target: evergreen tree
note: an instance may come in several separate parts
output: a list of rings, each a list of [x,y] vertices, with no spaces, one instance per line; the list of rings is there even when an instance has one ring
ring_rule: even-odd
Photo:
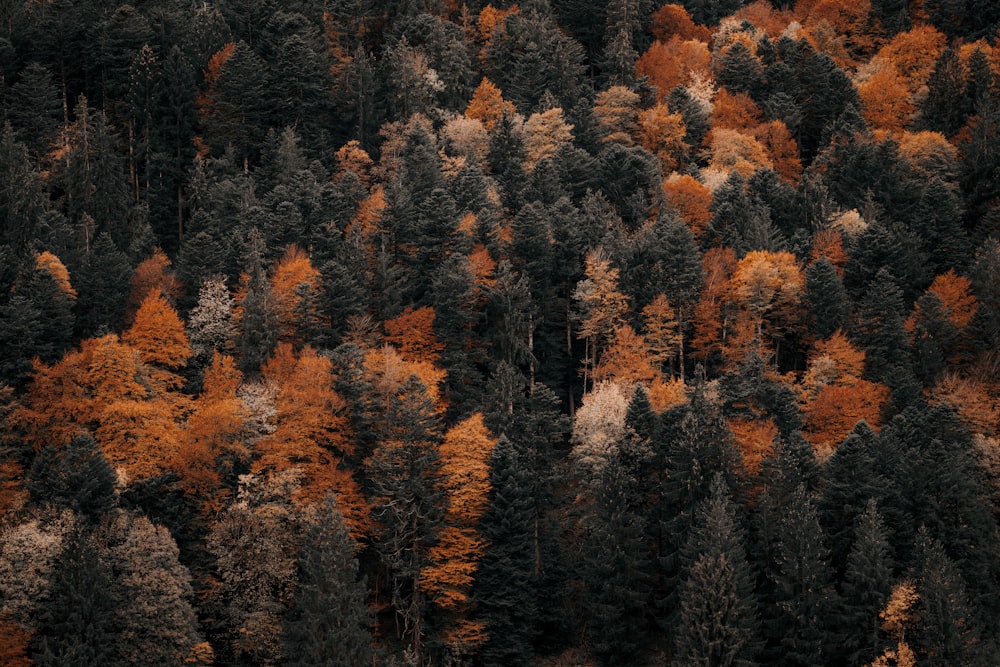
[[[17,388],[23,387],[28,382],[28,375],[32,368],[32,358],[48,351],[40,348],[43,326],[42,313],[24,296],[15,293],[0,304],[0,318],[6,324],[0,332],[0,381]]]
[[[925,527],[921,527],[916,534],[916,558],[911,573],[915,581],[919,600],[919,623],[912,641],[917,652],[926,663],[932,665],[987,665],[989,657],[980,642],[980,631],[974,610],[967,595],[967,584],[939,541],[933,537]]]
[[[62,118],[62,108],[59,93],[52,80],[52,74],[46,66],[37,62],[31,62],[22,71],[19,80],[10,87],[7,115],[15,129],[17,138],[26,146],[32,155],[38,157],[48,152],[57,130],[58,123]]]
[[[592,651],[602,665],[638,662],[647,642],[646,614],[649,567],[643,516],[633,499],[636,480],[618,457],[613,457],[606,465],[597,490],[583,558],[583,574],[588,586],[588,636]]]
[[[250,235],[250,252],[248,260],[249,278],[245,296],[242,304],[243,313],[236,345],[239,355],[240,368],[245,373],[257,373],[264,362],[270,358],[277,340],[277,323],[273,305],[271,301],[271,289],[264,266],[265,244],[260,233],[255,228]]]
[[[823,256],[806,268],[806,299],[809,305],[810,323],[810,332],[818,339],[826,339],[838,330],[846,327],[850,310],[850,302],[841,279],[834,266],[827,257]]]
[[[75,310],[77,335],[85,337],[94,335],[117,326],[123,317],[127,301],[126,296],[132,269],[125,253],[121,251],[107,232],[102,232],[94,242],[81,267],[74,272],[75,286],[78,293]]]
[[[33,502],[40,505],[48,503],[71,509],[88,522],[96,523],[117,505],[117,476],[94,439],[88,434],[81,434],[59,449],[49,445],[43,448],[36,456],[26,476],[25,484]]]
[[[919,124],[920,129],[940,132],[950,138],[964,125],[968,112],[964,105],[956,102],[963,97],[965,85],[965,74],[958,54],[953,48],[945,48],[938,57],[933,70],[927,82],[928,94],[922,106]]]
[[[487,626],[489,638],[481,653],[483,664],[491,667],[529,663],[533,654],[533,642],[537,620],[536,593],[534,588],[536,511],[532,491],[531,469],[523,460],[518,448],[502,435],[494,448],[490,461],[491,499],[480,524],[483,536],[490,545],[479,564],[474,590],[478,613]]]
[[[358,575],[357,546],[344,524],[342,516],[332,496],[328,496],[307,528],[298,567],[298,586],[293,607],[285,619],[285,651],[289,659],[287,664],[299,667],[361,667],[372,663],[371,619],[367,607],[366,580]]]
[[[711,495],[699,505],[694,526],[684,550],[684,559],[688,564],[679,596],[680,620],[674,643],[673,664],[680,666],[696,664],[738,666],[756,665],[755,657],[761,646],[759,621],[753,577],[746,558],[745,539],[735,506],[723,478],[718,475],[712,482]]]
[[[840,615],[843,620],[842,640],[835,648],[835,654],[847,664],[867,664],[880,654],[879,630],[880,626],[879,612],[884,608],[891,592],[892,560],[885,526],[874,498],[870,498],[863,512],[858,519],[854,542],[847,558],[847,564],[841,587],[841,602],[843,610]]]
[[[107,566],[100,560],[93,541],[86,533],[80,531],[71,535],[56,568],[48,601],[39,614],[39,627],[33,639],[33,657],[35,664],[44,667],[62,667],[66,665],[79,665],[83,667],[96,667],[113,664],[115,656],[116,642],[114,623],[115,601],[111,594],[112,582]]]
[[[832,647],[830,627],[836,602],[823,534],[812,499],[801,484],[790,496],[786,505],[780,505],[769,573],[770,581],[766,603],[765,628],[768,645],[764,654],[767,664],[784,665],[809,665],[826,664]]]

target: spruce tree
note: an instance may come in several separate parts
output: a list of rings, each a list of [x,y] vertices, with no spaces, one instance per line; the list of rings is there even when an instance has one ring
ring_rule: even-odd
[[[255,375],[270,357],[277,341],[277,323],[271,296],[271,288],[265,271],[264,260],[265,247],[263,236],[254,228],[250,234],[250,249],[248,264],[249,279],[243,303],[243,314],[236,343],[241,371]]]
[[[880,654],[879,632],[880,626],[879,614],[891,594],[893,564],[885,525],[874,498],[870,498],[857,522],[853,544],[847,558],[847,563],[841,586],[841,640],[835,648],[835,654],[847,664],[868,664]]]
[[[36,456],[26,476],[25,484],[33,502],[40,505],[49,503],[72,510],[86,522],[96,523],[117,505],[117,476],[92,436],[88,434],[81,434],[59,449],[49,445],[43,448]]]
[[[298,584],[293,605],[284,622],[285,655],[289,657],[287,664],[297,667],[362,667],[372,663],[371,617],[367,605],[367,590],[365,578],[359,576],[357,545],[344,524],[343,517],[332,496],[328,496],[319,508],[307,529],[298,564]]]
[[[740,525],[737,508],[730,498],[730,493],[721,475],[712,481],[711,495],[699,506],[689,540],[684,549],[685,573],[679,596],[680,615],[679,624],[674,640],[673,665],[691,665],[747,666],[756,664],[755,657],[761,647],[760,624],[754,587],[754,577],[747,562],[744,531]]]
[[[810,332],[818,339],[826,339],[838,330],[846,326],[850,309],[850,303],[842,282],[834,266],[827,257],[823,256],[808,266],[806,270],[806,299],[809,305],[810,323]]]
[[[85,667],[104,667],[114,663],[116,643],[114,623],[115,602],[111,593],[111,576],[106,565],[100,559],[92,539],[88,534],[78,531],[69,538],[55,571],[48,600],[39,614],[39,627],[33,639],[33,660],[41,667],[63,667],[70,665]]]

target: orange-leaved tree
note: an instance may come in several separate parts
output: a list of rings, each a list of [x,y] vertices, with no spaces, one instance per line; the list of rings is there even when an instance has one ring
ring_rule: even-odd
[[[690,175],[674,173],[664,180],[662,188],[666,197],[667,204],[675,209],[682,219],[688,226],[696,239],[700,240],[712,217],[711,207],[712,199],[711,191],[702,183]]]
[[[577,337],[585,341],[584,371],[584,386],[587,388],[589,373],[596,365],[604,344],[625,321],[624,317],[628,309],[627,297],[619,290],[619,269],[612,266],[603,249],[588,252],[585,264],[585,278],[578,283],[573,293],[573,298],[576,303],[576,316],[579,323]]]
[[[201,393],[192,403],[192,408],[180,436],[179,447],[169,466],[178,474],[180,487],[184,493],[195,501],[204,519],[213,516],[224,508],[229,496],[227,486],[223,484],[223,475],[231,476],[249,460],[249,450],[245,441],[247,435],[245,421],[248,415],[243,403],[237,396],[237,390],[243,380],[233,358],[215,351],[210,366],[206,369]]]
[[[277,263],[270,277],[272,302],[277,322],[279,340],[299,344],[303,343],[303,329],[308,327],[315,320],[320,288],[320,273],[312,264],[308,253],[293,244],[286,248],[284,255]]]
[[[645,339],[634,331],[630,325],[625,324],[617,328],[593,370],[592,379],[594,383],[614,380],[627,388],[639,383],[647,388],[660,373],[654,365],[655,359]]]
[[[498,121],[505,115],[513,115],[517,111],[513,103],[504,99],[501,90],[485,76],[474,92],[465,112],[467,117],[481,121],[487,130],[492,130]]]
[[[839,329],[831,337],[816,344],[810,356],[807,371],[803,377],[800,389],[802,395],[804,423],[803,434],[821,456],[828,456],[850,432],[858,421],[865,420],[874,428],[878,427],[882,410],[889,397],[887,386],[862,379],[866,354],[853,346],[846,336]]]
[[[485,624],[471,617],[471,592],[478,563],[485,551],[486,544],[477,527],[486,509],[491,488],[489,460],[497,441],[485,426],[482,415],[475,413],[447,431],[439,449],[442,477],[439,485],[447,497],[447,505],[438,543],[429,550],[429,564],[422,570],[421,585],[429,597],[445,614],[444,640],[449,644],[476,645],[486,639]]]
[[[254,446],[256,457],[251,469],[256,473],[277,473],[296,468],[302,475],[301,485],[294,499],[307,503],[316,502],[333,492],[354,535],[365,535],[370,528],[369,509],[345,460],[355,452],[346,413],[347,405],[332,386],[332,362],[307,345],[297,355],[289,343],[279,343],[272,358],[262,368],[264,379],[275,388],[275,421],[273,433],[264,435]]]
[[[160,294],[167,299],[171,305],[175,304],[182,291],[182,285],[180,281],[171,270],[171,261],[163,251],[157,247],[151,256],[142,261],[136,268],[130,281],[131,288],[126,315],[126,321],[131,322],[137,309],[152,291],[159,290]]]

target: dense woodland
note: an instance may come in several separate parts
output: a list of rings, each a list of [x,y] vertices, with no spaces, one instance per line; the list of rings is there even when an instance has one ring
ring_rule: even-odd
[[[1000,665],[1000,197],[1000,4],[989,0],[685,0],[526,0],[520,4],[446,0],[135,0],[8,0],[0,11],[0,664],[16,666],[213,665],[769,665]]]

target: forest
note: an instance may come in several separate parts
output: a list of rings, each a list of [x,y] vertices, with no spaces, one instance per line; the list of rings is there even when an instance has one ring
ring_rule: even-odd
[[[133,0],[10,0],[0,4],[0,664],[13,667],[225,666],[478,667],[733,666],[991,667],[1000,663],[1000,6],[991,0],[553,0]]]

